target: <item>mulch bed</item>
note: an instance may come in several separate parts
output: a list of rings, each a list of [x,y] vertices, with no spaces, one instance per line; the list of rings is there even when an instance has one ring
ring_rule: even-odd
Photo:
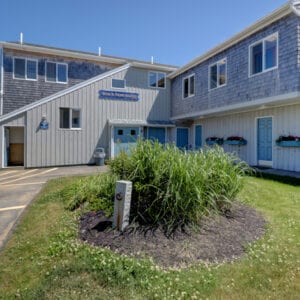
[[[137,226],[131,225],[127,227],[125,231],[121,233],[115,230],[111,229],[112,221],[104,216],[103,212],[88,212],[81,216],[79,227],[79,236],[82,240],[97,246],[103,247],[107,247],[116,252],[141,258],[152,257],[155,263],[163,267],[184,267],[199,262],[216,262],[218,263],[235,259],[242,256],[245,252],[245,246],[261,237],[264,234],[266,222],[262,216],[254,209],[241,203],[233,205],[230,211],[228,210],[222,215],[214,215],[203,219],[199,225],[197,230],[190,228],[184,230],[178,230],[168,238],[161,227],[151,228],[143,226]]]

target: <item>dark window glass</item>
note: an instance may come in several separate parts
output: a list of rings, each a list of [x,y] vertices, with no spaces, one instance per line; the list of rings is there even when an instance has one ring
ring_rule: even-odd
[[[195,78],[196,77],[192,76],[188,79],[190,79],[189,94],[191,95],[194,95],[194,84]]]
[[[114,88],[118,88],[122,89],[125,88],[125,80],[117,79],[112,79],[112,87]]]
[[[226,62],[225,60],[219,63],[219,78],[218,82],[219,86],[226,84]]]
[[[210,72],[210,89],[216,88],[217,86],[217,65],[213,65],[212,67],[211,65]]]
[[[25,59],[23,59],[15,58],[14,63],[14,77],[16,78],[20,78],[25,79],[25,61],[26,63]]]
[[[156,73],[152,72],[150,72],[149,75],[149,86],[152,87],[156,87]]]
[[[28,60],[27,61],[27,78],[30,79],[37,79],[37,63],[36,61]]]
[[[119,129],[118,131],[118,135],[123,135],[123,130]]]
[[[164,88],[165,86],[165,74],[163,73],[157,73],[157,87]]]
[[[261,43],[252,47],[252,74],[256,74],[262,72],[263,68],[263,44]]]
[[[189,81],[187,77],[185,80],[184,78],[184,98],[187,98],[189,95],[189,82],[188,84]]]
[[[273,67],[277,66],[277,40],[274,36],[273,38],[271,38],[265,42],[265,47],[266,51],[265,58],[265,69],[273,68]]]
[[[57,81],[60,82],[67,82],[67,66],[64,64],[57,64]]]
[[[56,63],[48,62],[47,61],[46,68],[46,79],[47,81],[56,82]]]
[[[72,112],[72,128],[80,128],[81,124],[80,123],[80,110],[76,109],[73,109]]]
[[[60,128],[70,128],[70,109],[68,108],[60,108]]]
[[[135,136],[136,134],[136,130],[131,130],[131,136]]]

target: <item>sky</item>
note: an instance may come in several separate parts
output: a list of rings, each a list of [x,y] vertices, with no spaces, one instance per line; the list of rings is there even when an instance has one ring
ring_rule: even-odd
[[[97,53],[100,46],[103,54],[149,61],[153,55],[154,62],[181,66],[211,49],[286,3],[286,0],[214,0],[76,0],[0,0],[0,41],[19,41],[20,33],[23,32],[24,42],[82,51]]]

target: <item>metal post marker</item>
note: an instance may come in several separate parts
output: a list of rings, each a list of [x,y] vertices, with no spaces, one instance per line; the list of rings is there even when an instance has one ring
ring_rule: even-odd
[[[130,208],[131,202],[132,186],[132,182],[128,181],[117,181],[116,183],[115,196],[114,207],[113,228],[118,229],[116,230],[123,231],[129,224]]]

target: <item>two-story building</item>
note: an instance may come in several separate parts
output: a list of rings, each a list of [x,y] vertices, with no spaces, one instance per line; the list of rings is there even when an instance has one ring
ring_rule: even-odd
[[[233,151],[251,165],[258,165],[300,172],[300,144],[297,140],[286,143],[275,143],[280,136],[300,136],[300,32],[299,1],[292,1],[181,68],[165,65],[81,52],[19,43],[0,43],[1,96],[0,101],[0,167],[21,163],[26,167],[39,167],[93,163],[93,152],[97,146],[103,147],[110,158],[116,155],[120,150],[140,137],[157,139],[161,142],[175,142],[179,148],[196,149],[217,138],[226,151]],[[239,137],[244,141],[239,144]]]
[[[169,77],[172,81],[172,90],[171,94],[172,112],[171,120],[176,122],[182,140],[196,148],[203,146],[207,140],[218,138],[224,140],[223,147],[228,151],[233,151],[239,153],[240,157],[251,165],[258,165],[294,171],[300,171],[300,142],[296,141],[300,133],[300,21],[297,0],[277,10],[208,52],[172,73]],[[295,136],[295,142],[275,143],[280,136]],[[239,136],[245,140],[239,146],[237,141],[225,141],[228,137],[237,140]]]

